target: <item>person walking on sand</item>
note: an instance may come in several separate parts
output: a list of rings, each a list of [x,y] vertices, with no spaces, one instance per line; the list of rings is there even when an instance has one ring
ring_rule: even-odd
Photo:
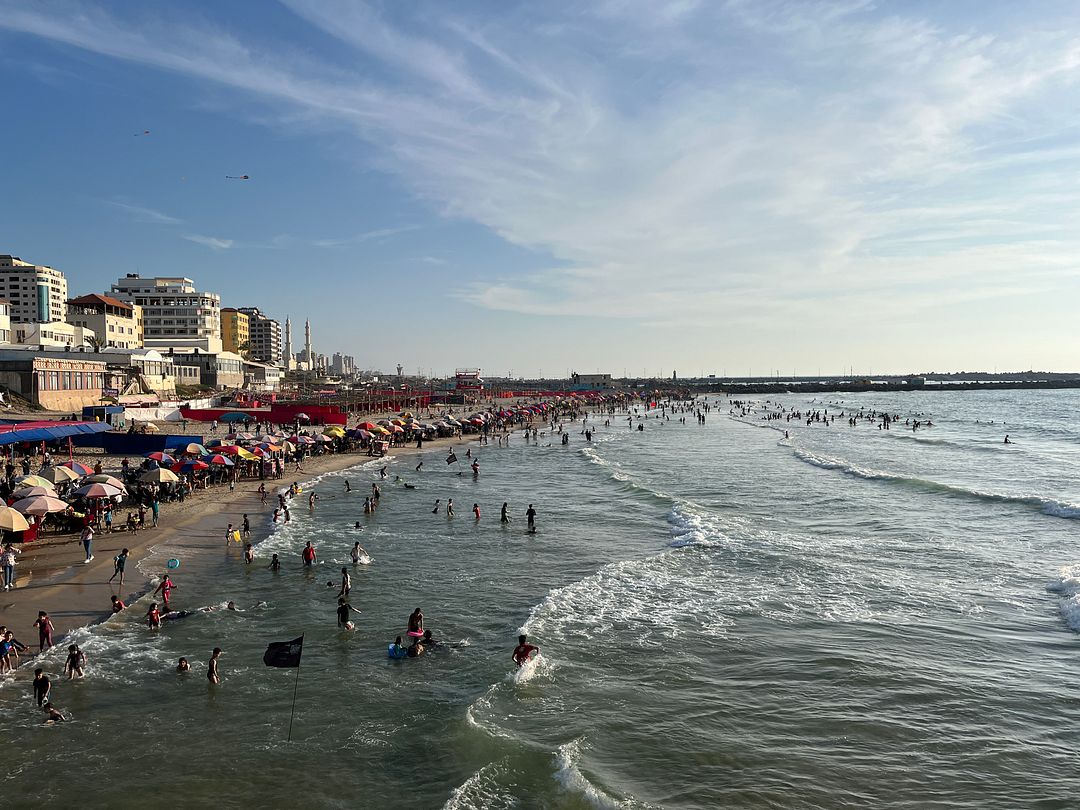
[[[16,554],[21,553],[10,544],[6,544],[0,557],[0,567],[3,571],[4,591],[7,591],[15,587],[15,576]]]
[[[221,648],[214,647],[211,657],[208,662],[208,667],[207,676],[210,683],[215,684],[220,684],[220,677],[218,669],[218,661],[222,653]]]
[[[52,634],[55,628],[46,611],[39,611],[38,617],[33,626],[37,628],[39,633],[39,652],[43,652],[53,646]]]
[[[129,549],[123,548],[120,554],[114,557],[114,573],[107,582],[111,583],[119,575],[119,586],[123,587],[126,562],[129,555]]]
[[[93,526],[89,524],[84,527],[81,535],[81,539],[85,552],[84,564],[91,562],[94,558],[92,551],[92,545],[94,534]]]

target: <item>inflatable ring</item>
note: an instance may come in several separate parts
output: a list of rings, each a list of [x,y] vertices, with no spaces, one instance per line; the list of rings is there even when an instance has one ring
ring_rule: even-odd
[[[180,562],[177,558],[172,558],[167,561],[167,568],[172,570],[176,569],[180,567]]]

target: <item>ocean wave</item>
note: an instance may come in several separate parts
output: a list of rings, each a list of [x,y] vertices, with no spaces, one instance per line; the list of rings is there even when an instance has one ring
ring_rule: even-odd
[[[815,453],[796,447],[793,452],[796,458],[819,468],[837,471],[867,480],[891,482],[930,492],[993,502],[1014,504],[1034,508],[1050,516],[1068,519],[1080,519],[1080,504],[1071,503],[1040,495],[1011,495],[987,492],[865,467],[840,459]]]
[[[507,791],[500,783],[507,769],[507,760],[505,759],[487,764],[474,773],[462,784],[454,789],[444,805],[442,810],[495,810],[516,807],[519,803],[516,797]]]
[[[587,779],[579,768],[583,738],[579,738],[558,747],[555,757],[555,779],[566,791],[580,795],[590,806],[602,809],[631,807],[628,803],[618,800],[606,793]]]
[[[1047,590],[1059,594],[1061,598],[1060,611],[1065,622],[1074,632],[1080,633],[1080,563],[1062,567],[1058,578],[1047,585]]]
[[[652,488],[637,481],[617,462],[606,459],[599,454],[595,448],[587,446],[579,450],[580,455],[587,459],[591,464],[599,467],[606,471],[610,479],[622,484],[629,490],[639,492],[657,499],[670,502],[673,496],[661,490]]]

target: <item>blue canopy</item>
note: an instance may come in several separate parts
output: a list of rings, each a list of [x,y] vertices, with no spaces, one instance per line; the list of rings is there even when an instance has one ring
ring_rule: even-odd
[[[13,424],[11,430],[4,430],[5,426],[0,427],[0,446],[26,442],[55,441],[65,439],[72,436],[99,433],[111,430],[112,426],[103,422],[24,422]]]

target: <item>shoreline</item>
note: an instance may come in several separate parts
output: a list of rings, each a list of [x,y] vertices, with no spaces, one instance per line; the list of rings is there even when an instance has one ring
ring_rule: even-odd
[[[306,459],[303,472],[277,479],[239,481],[234,492],[222,485],[191,496],[182,504],[163,504],[158,529],[147,527],[133,538],[127,531],[95,534],[93,544],[94,560],[88,564],[70,561],[69,552],[80,558],[84,555],[78,536],[64,536],[34,544],[17,561],[15,590],[0,593],[5,598],[0,607],[0,625],[4,625],[28,647],[15,673],[28,668],[24,665],[39,655],[33,625],[39,610],[47,612],[54,623],[53,647],[61,647],[73,632],[102,624],[111,617],[110,596],[116,593],[129,607],[152,590],[164,569],[144,569],[146,564],[168,552],[171,557],[184,547],[205,550],[223,543],[226,524],[240,525],[246,512],[252,524],[251,537],[243,540],[256,546],[271,536],[277,493],[296,481],[304,485],[315,479],[347,470],[380,459],[359,452],[332,454]],[[425,440],[423,449],[410,445],[392,448],[384,458],[421,454],[433,449],[472,443],[479,437],[471,435]],[[123,589],[107,581],[113,572],[112,558],[126,547],[130,552]],[[268,499],[263,505],[258,496],[258,483],[267,483]]]

